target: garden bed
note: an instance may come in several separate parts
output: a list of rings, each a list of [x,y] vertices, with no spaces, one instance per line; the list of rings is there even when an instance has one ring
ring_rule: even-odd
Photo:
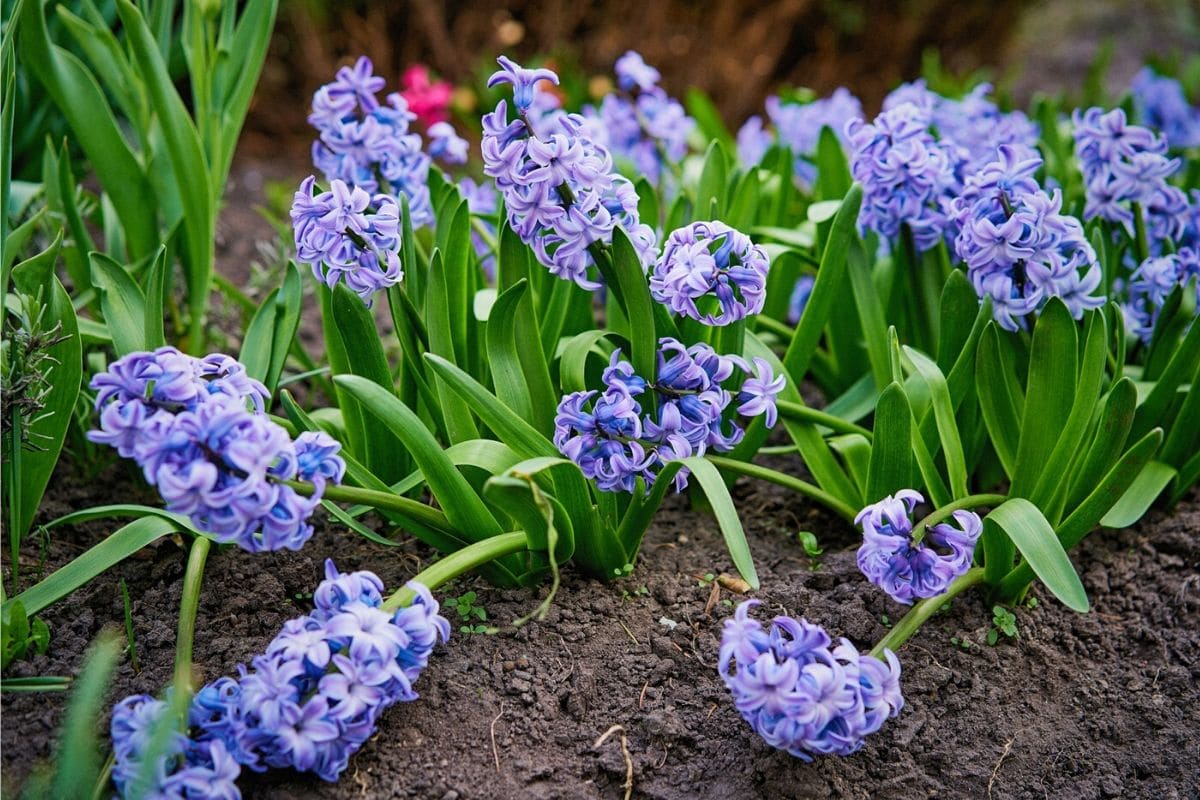
[[[568,571],[545,620],[492,635],[454,633],[417,684],[420,700],[392,708],[338,785],[286,771],[242,778],[245,797],[620,798],[626,770],[618,733],[596,750],[592,743],[613,725],[624,726],[636,797],[969,797],[1188,798],[1200,783],[1196,731],[1200,725],[1200,543],[1200,505],[1195,492],[1170,517],[1154,511],[1132,529],[1095,533],[1074,556],[1094,607],[1088,615],[1069,614],[1036,585],[1037,606],[1016,610],[1019,638],[986,645],[991,615],[979,594],[968,594],[902,648],[905,709],[854,757],[806,763],[764,745],[737,715],[714,668],[721,623],[741,597],[723,588],[715,605],[707,575],[733,571],[712,519],[673,501],[650,529],[638,567],[630,577],[605,587]],[[213,555],[205,579],[196,633],[197,684],[228,673],[261,650],[287,619],[307,611],[326,556],[343,568],[372,568],[393,588],[415,573],[430,551],[408,543],[389,551],[327,524],[301,552],[251,555],[232,548]],[[735,493],[760,573],[766,611],[808,616],[861,646],[876,641],[903,610],[861,579],[853,563],[857,532],[796,496],[766,484],[741,481]],[[47,611],[53,638],[50,653],[14,665],[13,674],[75,674],[86,647],[104,625],[122,626],[121,578],[130,590],[141,674],[122,662],[109,693],[109,701],[169,682],[185,551],[164,539]],[[30,768],[50,757],[67,695],[4,695],[3,762],[6,795],[21,783]],[[153,498],[125,465],[114,465],[93,482],[61,474],[41,513],[46,519],[120,496]],[[445,598],[473,589],[492,623],[503,625],[531,611],[537,599],[528,592],[497,590],[471,577],[438,594]],[[55,532],[44,568],[55,569],[108,533],[105,522]],[[793,539],[796,529],[812,529],[826,550],[814,566]]]

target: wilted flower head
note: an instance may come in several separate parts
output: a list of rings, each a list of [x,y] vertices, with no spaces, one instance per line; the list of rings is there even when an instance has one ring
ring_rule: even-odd
[[[957,509],[952,516],[958,527],[946,522],[930,527],[919,542],[914,542],[912,512],[925,498],[914,490],[902,490],[862,509],[854,521],[863,528],[864,540],[857,554],[858,566],[870,582],[878,586],[899,603],[911,604],[914,599],[934,597],[943,593],[951,582],[970,568],[976,543],[982,531],[982,522],[976,513]]]
[[[565,396],[557,407],[555,445],[604,491],[633,492],[639,477],[650,487],[667,463],[710,451],[727,452],[739,444],[745,432],[741,421],[762,415],[769,427],[776,423],[776,397],[784,386],[784,377],[775,377],[768,362],[755,358],[753,368],[739,357],[719,355],[705,343],[686,347],[673,338],[660,339],[657,376],[653,383],[635,373],[631,364],[616,350],[602,378],[606,389],[577,392]],[[674,479],[679,492],[687,485],[687,470],[680,470]],[[745,379],[736,396],[722,384],[735,381],[739,376]],[[726,411],[736,403],[737,419],[726,419]],[[657,411],[643,411],[642,400],[650,407]]]
[[[121,455],[139,464],[147,481],[158,488],[168,510],[188,516],[194,524],[220,542],[234,542],[248,551],[299,549],[312,535],[308,521],[327,482],[340,483],[346,465],[337,454],[341,446],[325,433],[302,433],[295,441],[264,413],[265,387],[248,376],[240,362],[219,353],[198,360],[167,346],[153,352],[129,353],[92,379],[100,428],[88,433],[89,440],[115,447]],[[310,481],[317,487],[312,497],[302,497],[279,481],[290,479]]]
[[[817,755],[849,755],[861,748],[866,736],[879,730],[887,719],[898,715],[904,704],[900,688],[900,664],[891,650],[884,650],[885,661],[860,652],[844,637],[835,646],[826,630],[815,624],[785,616],[775,616],[769,631],[748,615],[758,600],[742,601],[732,618],[725,621],[717,666],[740,714],[768,744],[809,762]]]
[[[1010,331],[1020,328],[1019,321],[1041,308],[1052,296],[1061,298],[1076,319],[1087,310],[1102,306],[1105,298],[1093,294],[1099,287],[1102,276],[1097,257],[1078,220],[1061,212],[1061,192],[1046,195],[1033,177],[1043,161],[1035,152],[1013,144],[999,147],[998,158],[968,179],[964,190],[949,207],[959,231],[954,243],[957,256],[967,264],[967,275],[980,297],[992,297],[995,321]]]
[[[761,312],[764,303],[769,260],[764,249],[751,241],[749,237],[719,221],[692,223],[671,233],[649,279],[652,297],[676,312],[710,325],[726,325]]]
[[[406,194],[413,227],[431,224],[432,216],[427,181],[431,160],[423,150],[420,136],[409,131],[409,124],[416,116],[400,93],[389,94],[381,105],[375,94],[384,87],[384,80],[374,75],[371,60],[361,56],[354,66],[340,69],[334,82],[318,89],[314,96],[309,121],[319,132],[319,139],[313,144],[313,162],[331,184],[338,180],[372,195],[384,194],[394,199]]]
[[[1189,102],[1179,81],[1157,73],[1149,66],[1142,68],[1133,80],[1132,87],[1133,100],[1138,119],[1145,125],[1161,132],[1171,148],[1184,148],[1200,146],[1200,109]]]
[[[369,195],[364,189],[334,179],[329,190],[314,195],[315,178],[311,176],[304,180],[294,196],[291,212],[298,261],[310,265],[316,277],[332,289],[340,280],[368,303],[374,293],[400,282],[404,278],[400,259],[400,208],[394,199],[384,194]]]
[[[619,225],[628,235],[644,266],[652,262],[656,242],[653,230],[639,221],[637,195],[629,181],[613,172],[611,156],[606,149],[585,133],[585,120],[578,115],[559,112],[539,119],[536,126],[529,110],[535,106],[538,82],[558,78],[548,70],[528,70],[501,56],[501,70],[494,74],[488,85],[513,84],[519,118],[509,122],[506,102],[501,100],[494,112],[483,117],[482,150],[486,175],[494,180],[505,201],[509,224],[519,237],[533,248],[540,262],[558,277],[575,281],[583,288],[594,289],[601,285],[589,275],[595,264],[591,246],[610,244],[614,227]]]

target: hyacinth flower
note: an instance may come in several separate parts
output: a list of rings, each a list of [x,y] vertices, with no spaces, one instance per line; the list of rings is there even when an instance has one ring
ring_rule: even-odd
[[[751,599],[740,603],[733,616],[724,623],[718,658],[718,671],[732,695],[736,709],[766,743],[808,762],[821,755],[850,755],[862,747],[866,737],[879,730],[887,719],[897,716],[905,705],[900,686],[901,665],[892,651],[884,648],[879,655],[862,653],[844,637],[835,645],[825,629],[806,620],[777,615],[768,630],[748,614],[760,601]]]
[[[669,307],[673,311],[708,325],[724,326],[761,312],[765,299],[769,260],[764,249],[751,241],[749,237],[719,221],[693,223],[671,233],[649,279],[652,299]]]
[[[388,195],[397,206],[400,194],[406,196],[414,228],[429,224],[434,220],[427,183],[432,158],[423,151],[421,137],[408,129],[415,117],[401,93],[390,93],[382,104],[376,94],[384,88],[385,81],[374,73],[372,62],[364,56],[359,58],[353,67],[339,68],[334,81],[319,88],[314,95],[308,120],[320,134],[313,146],[313,162],[330,183],[337,180],[373,195]]]
[[[953,518],[958,527],[945,522],[929,527],[918,526],[914,532],[912,514],[916,506],[925,501],[921,493],[911,490],[902,490],[862,509],[854,521],[862,527],[864,540],[857,554],[857,565],[869,581],[882,589],[897,602],[910,606],[914,599],[931,598],[944,593],[952,581],[966,573],[971,566],[976,544],[982,532],[982,522],[976,513],[963,509],[953,510]]]
[[[695,121],[687,115],[682,105],[670,96],[658,85],[661,75],[657,70],[646,64],[640,54],[629,50],[616,61],[615,70],[619,92],[607,94],[598,106],[584,106],[583,115],[587,121],[586,134],[616,157],[629,161],[640,175],[644,175],[652,184],[662,186],[666,172],[681,162],[688,152],[688,138],[695,127]]]
[[[739,130],[737,136],[738,161],[747,166],[758,164],[777,137],[780,144],[788,148],[794,158],[794,176],[799,186],[809,190],[816,182],[817,168],[814,162],[822,128],[829,127],[845,147],[847,143],[845,128],[850,120],[863,117],[861,102],[844,87],[839,87],[832,95],[803,104],[786,101],[778,96],[767,97],[766,114],[774,129],[775,135],[765,131],[763,118],[757,115],[748,119]]]
[[[1121,306],[1128,332],[1146,344],[1150,344],[1162,310],[1172,292],[1193,282],[1196,299],[1196,308],[1200,308],[1200,250],[1190,247],[1186,247],[1173,254],[1149,258],[1142,262],[1132,274],[1125,287],[1128,300]]]
[[[88,433],[89,440],[114,447],[121,456],[136,461],[148,482],[159,490],[167,510],[187,516],[194,525],[220,543],[234,543],[251,552],[301,548],[314,532],[308,521],[326,485],[341,483],[345,468],[337,442],[324,433],[303,432],[294,440],[265,414],[266,389],[229,356],[214,354],[199,360],[168,346],[152,352],[135,352],[123,357],[92,379],[99,428]],[[311,484],[310,496],[304,497],[284,482],[296,480]]]
[[[186,706],[186,722],[181,731],[171,724],[173,688],[164,702],[142,694],[124,699],[115,707],[111,726],[115,763],[112,777],[121,797],[148,796],[239,799],[236,781],[244,767],[257,772],[286,767],[336,782],[355,752],[376,733],[379,716],[394,704],[418,699],[414,687],[438,641],[448,641],[451,628],[422,579],[437,585],[497,556],[525,548],[525,536],[514,534],[466,549],[432,566],[385,601],[382,581],[368,570],[343,574],[327,559],[324,579],[313,593],[314,610],[289,622],[248,666],[240,666],[237,678],[221,677],[200,689]],[[152,756],[157,760],[147,771],[144,761]],[[138,782],[148,774],[152,786]],[[166,742],[155,751],[154,740]]]
[[[359,186],[352,186],[338,179],[333,179],[329,191],[315,192],[315,177],[308,176],[295,194],[290,214],[292,221],[298,261],[310,265],[315,277],[332,290],[340,281],[369,304],[374,294],[400,282],[404,276],[400,260],[400,208],[392,197],[385,194],[370,194]]]
[[[1043,163],[1037,153],[1018,146],[1000,146],[998,158],[969,179],[963,193],[952,202],[951,210],[959,231],[954,243],[957,256],[967,265],[967,275],[980,298],[990,297],[995,320],[1008,331],[1020,329],[1022,320],[1040,309],[1052,297],[1060,297],[1077,320],[1088,309],[1103,306],[1105,298],[1095,295],[1103,276],[1095,253],[1078,220],[1061,212],[1061,192],[1057,189],[1049,195],[1040,188],[1033,176]]]
[[[482,150],[485,174],[494,181],[505,202],[509,225],[534,251],[538,259],[553,274],[592,291],[602,285],[592,276],[594,269],[605,270],[608,255],[597,250],[611,244],[613,228],[620,226],[628,235],[644,267],[649,267],[655,257],[656,239],[653,229],[639,221],[637,195],[631,182],[614,172],[610,152],[587,134],[585,120],[577,114],[557,113],[535,121],[531,114],[542,81],[558,84],[557,75],[548,69],[528,70],[501,56],[501,69],[491,76],[488,86],[511,85],[518,118],[509,122],[507,101],[501,100],[494,111],[483,118]]]
[[[1177,149],[1200,146],[1200,109],[1189,102],[1179,81],[1156,73],[1151,67],[1143,67],[1134,78],[1131,87],[1134,108],[1138,119],[1141,123],[1162,133],[1171,148]]]
[[[1144,127],[1129,124],[1122,109],[1107,111],[1095,107],[1073,113],[1075,153],[1084,178],[1087,202],[1084,211],[1084,220],[1099,218],[1121,226],[1132,238],[1138,263],[1161,252],[1164,242],[1178,240],[1185,235],[1191,212],[1186,194],[1167,180],[1180,169],[1181,160],[1167,156],[1168,146],[1166,138]]]
[[[634,492],[638,486],[651,487],[668,464],[694,456],[731,451],[743,439],[745,421],[761,415],[769,428],[776,423],[775,399],[785,383],[763,359],[755,359],[753,368],[740,357],[720,355],[703,342],[687,348],[675,339],[663,338],[659,343],[657,377],[650,381],[639,375],[617,349],[602,377],[605,389],[573,392],[561,400],[555,422],[554,444],[605,492]],[[681,492],[687,485],[688,470],[681,469],[674,476],[674,487]],[[736,395],[722,386],[740,374],[745,379]]]

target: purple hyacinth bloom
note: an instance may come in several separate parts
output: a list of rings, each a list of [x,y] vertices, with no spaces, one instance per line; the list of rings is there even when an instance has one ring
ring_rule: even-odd
[[[1178,287],[1185,286],[1191,281],[1195,282],[1196,309],[1200,309],[1200,251],[1189,247],[1184,247],[1174,254],[1149,258],[1142,262],[1132,274],[1126,286],[1128,300],[1121,306],[1129,332],[1148,344],[1152,337],[1162,308],[1169,295]]]
[[[641,55],[634,51],[630,50],[617,59],[614,70],[617,77],[620,88],[626,91],[631,91],[635,89],[646,91],[656,87],[661,78],[659,71],[646,63]]]
[[[423,151],[421,137],[408,129],[415,117],[400,93],[390,93],[381,104],[375,94],[384,88],[384,80],[374,75],[371,60],[361,56],[352,68],[344,67],[339,70],[335,81],[318,89],[312,101],[313,111],[308,120],[320,133],[312,148],[314,164],[330,183],[338,180],[369,193],[389,196],[396,205],[401,194],[407,196],[413,227],[431,224],[433,220],[427,183],[432,158]],[[464,148],[454,143],[455,153]],[[450,142],[443,141],[443,152]]]
[[[875,231],[892,242],[899,236],[902,224],[910,227],[918,250],[932,249],[949,234],[952,225],[942,206],[957,188],[955,153],[952,146],[936,140],[929,131],[931,122],[929,112],[911,103],[903,103],[880,113],[871,125],[858,118],[848,122],[845,131],[850,147],[851,174],[863,187],[863,202],[859,218],[859,227]]]
[[[559,85],[558,75],[550,69],[542,68],[529,69],[520,66],[505,56],[500,56],[497,60],[502,68],[491,75],[487,83],[488,89],[503,84],[510,84],[513,89],[514,103],[519,111],[529,110],[534,101],[534,96],[538,83],[544,80],[554,85]]]
[[[610,152],[586,133],[586,120],[577,114],[553,113],[536,120],[531,114],[533,97],[516,101],[520,118],[509,123],[506,101],[501,100],[494,112],[483,117],[482,149],[485,175],[493,179],[504,199],[510,228],[533,249],[539,261],[558,277],[570,280],[589,290],[601,287],[594,277],[593,245],[611,245],[612,231],[618,225],[627,233],[644,267],[652,262],[656,247],[655,232],[638,218],[638,197],[630,181],[614,173]],[[492,83],[513,83],[516,92],[531,91],[545,70],[529,71],[502,58],[502,70],[493,75]]]
[[[957,509],[952,516],[957,526],[944,522],[929,528],[920,542],[914,542],[912,513],[916,505],[924,501],[923,495],[911,490],[902,490],[862,509],[854,521],[863,528],[864,541],[857,553],[857,565],[870,582],[880,587],[896,601],[908,605],[915,599],[929,598],[942,594],[952,581],[970,569],[976,543],[982,531],[982,522],[976,513]]]
[[[1078,220],[1061,212],[1061,192],[1046,195],[1033,177],[1043,161],[1035,152],[1016,145],[1002,145],[997,158],[969,178],[961,194],[948,206],[959,231],[953,244],[957,255],[967,266],[967,275],[980,297],[991,297],[995,321],[1008,330],[1018,330],[1027,317],[1043,307],[1051,297],[1060,297],[1077,320],[1087,310],[1103,306],[1105,299],[1094,294],[1103,278],[1098,259]]]
[[[811,187],[816,181],[817,168],[814,160],[822,128],[830,127],[844,147],[848,142],[846,126],[850,120],[862,118],[863,114],[860,100],[843,87],[839,87],[832,95],[802,104],[787,102],[776,96],[769,97],[766,102],[766,110],[782,144],[789,148],[794,158],[794,174],[801,187]],[[765,151],[766,145],[760,137],[758,142],[747,141],[752,150],[759,146]]]
[[[652,298],[676,312],[710,325],[727,325],[760,312],[764,303],[769,260],[764,249],[752,242],[748,236],[718,221],[692,223],[671,233],[649,279]]]
[[[143,764],[155,734],[164,734],[170,731],[170,704],[145,695],[126,697],[114,707],[110,729],[114,758],[112,779],[120,797],[144,797],[216,800],[240,800],[241,794],[236,784],[241,768],[221,739],[208,736],[204,730],[175,731],[168,736],[168,742],[152,772],[150,786],[138,786],[138,779],[143,771]],[[197,703],[193,700],[192,714],[198,713]]]
[[[345,462],[337,455],[340,445],[325,433],[302,433],[295,441],[265,414],[266,388],[246,374],[244,366],[229,356],[216,353],[199,360],[171,348],[129,354],[92,379],[91,385],[97,392],[98,430],[88,432],[89,440],[115,447],[121,455],[138,463],[147,481],[158,488],[168,510],[188,516],[193,524],[220,542],[233,542],[250,551],[300,548],[312,535],[308,521],[327,482],[341,483]],[[313,497],[302,497],[279,481],[290,479],[310,481],[317,487]]]
[[[392,198],[383,194],[370,195],[360,187],[355,187],[334,179],[329,190],[314,195],[315,178],[311,176],[304,180],[295,194],[291,211],[298,260],[311,266],[315,277],[332,289],[340,280],[369,304],[374,293],[400,282],[404,278],[400,257],[400,208]]]
[[[762,415],[770,428],[776,421],[776,397],[785,384],[782,376],[776,378],[767,362],[756,358],[753,370],[741,357],[719,355],[703,342],[687,348],[675,339],[663,338],[660,342],[654,384],[634,372],[632,365],[616,350],[602,378],[606,390],[575,392],[564,397],[558,406],[554,442],[561,452],[603,491],[633,492],[639,479],[651,487],[666,464],[710,451],[729,452],[743,439],[745,421]],[[736,397],[721,383],[736,378],[745,379]],[[678,492],[687,486],[688,471],[680,469],[673,480]],[[654,412],[644,411],[641,398],[653,401]],[[726,412],[734,404],[737,419],[726,419]]]
[[[451,124],[447,122],[438,122],[428,127],[427,134],[430,140],[429,147],[429,154],[434,158],[442,161],[447,164],[456,165],[467,163],[469,145],[467,141],[458,135]]]
[[[739,129],[736,138],[736,148],[739,162],[745,167],[750,167],[758,165],[770,147],[773,142],[773,136],[764,129],[763,118],[757,114],[747,119]]]
[[[1179,81],[1166,76],[1157,75],[1151,67],[1143,67],[1135,77],[1131,86],[1134,105],[1139,120],[1145,125],[1161,132],[1171,148],[1184,148],[1200,146],[1200,108],[1189,102]]]
[[[732,618],[725,620],[717,666],[740,714],[766,743],[809,762],[817,755],[849,755],[862,747],[866,736],[877,731],[888,718],[898,715],[904,703],[899,684],[900,665],[892,651],[885,651],[883,661],[859,652],[846,638],[833,647],[831,638],[821,627],[804,620],[777,615],[768,631],[748,614],[760,601],[748,599],[739,605]]]
[[[315,612],[289,621],[263,654],[239,669],[240,679],[222,678],[198,692],[191,707],[189,736],[202,745],[215,744],[233,762],[260,772],[272,767],[311,772],[328,781],[335,781],[346,768],[352,755],[375,733],[378,717],[392,704],[417,699],[412,686],[426,666],[435,642],[449,638],[449,622],[438,614],[438,604],[424,586],[409,584],[416,597],[411,605],[392,614],[380,610],[382,583],[372,572],[339,573],[331,561],[326,563],[326,578],[314,591]],[[132,723],[130,714],[114,714],[114,744],[126,750],[139,745],[135,733],[146,725]],[[189,740],[183,736],[177,749],[182,753]]]

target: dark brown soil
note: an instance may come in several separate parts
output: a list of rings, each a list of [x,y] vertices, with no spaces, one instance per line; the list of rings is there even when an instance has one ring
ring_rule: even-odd
[[[1016,610],[1021,638],[987,646],[991,609],[980,595],[966,596],[924,628],[900,653],[907,706],[855,756],[807,764],[763,744],[737,716],[713,667],[721,623],[741,598],[724,589],[708,614],[713,589],[697,578],[732,570],[711,519],[674,500],[649,533],[638,568],[629,578],[608,586],[568,573],[545,621],[491,635],[457,633],[438,651],[418,684],[421,700],[389,710],[378,736],[360,752],[338,785],[288,773],[242,777],[246,797],[621,798],[626,769],[619,733],[595,749],[595,739],[616,724],[623,728],[633,769],[633,796],[661,798],[798,797],[1195,798],[1200,779],[1200,505],[1194,493],[1171,517],[1155,512],[1134,529],[1095,533],[1074,556],[1095,607],[1088,615],[1074,615],[1036,588],[1037,607]],[[195,647],[199,680],[229,673],[263,647],[286,619],[304,611],[326,555],[344,568],[373,568],[393,588],[415,573],[428,552],[416,545],[387,549],[327,525],[301,553],[250,555],[234,549],[213,553],[206,573]],[[903,611],[862,579],[854,567],[854,532],[798,498],[763,484],[740,483],[735,491],[761,575],[764,612],[803,615],[866,647]],[[169,678],[183,564],[182,549],[165,539],[46,612],[53,634],[51,653],[17,665],[10,674],[73,674],[85,648],[102,626],[122,620],[118,578],[129,581],[141,670],[121,665],[109,699],[160,689]],[[64,694],[4,696],[2,742],[5,789],[12,790],[35,763],[50,756],[66,698]],[[58,481],[45,515],[145,492],[122,465],[113,465],[97,482]],[[498,591],[470,578],[437,593],[442,597],[474,588],[492,621],[503,625],[532,609],[538,598],[523,591]],[[116,526],[95,524],[55,533],[48,566],[58,566]],[[815,531],[828,551],[813,565],[793,539],[798,528]]]

